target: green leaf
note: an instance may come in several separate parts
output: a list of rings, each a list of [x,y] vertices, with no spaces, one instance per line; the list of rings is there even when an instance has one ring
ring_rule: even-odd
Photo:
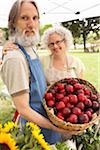
[[[65,143],[61,142],[60,144],[60,142],[55,145],[57,149],[58,150],[70,150]]]

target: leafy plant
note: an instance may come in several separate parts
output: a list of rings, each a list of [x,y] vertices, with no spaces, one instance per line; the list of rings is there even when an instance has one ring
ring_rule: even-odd
[[[99,125],[96,125],[96,124],[90,128],[87,129],[83,134],[79,135],[73,136],[73,138],[76,142],[77,149],[84,150],[99,150],[100,146],[99,148],[100,144],[100,136]]]
[[[55,145],[57,149],[58,150],[70,150],[68,146],[67,148],[67,146],[64,142],[60,142]]]
[[[0,98],[0,123],[2,120],[2,124],[6,123],[7,122],[12,120],[14,112],[15,112],[15,108],[14,108],[11,100],[8,96],[6,99],[2,99],[2,101]]]

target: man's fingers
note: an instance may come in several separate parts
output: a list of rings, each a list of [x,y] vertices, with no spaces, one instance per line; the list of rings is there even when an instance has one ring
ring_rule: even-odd
[[[73,135],[77,135],[82,133],[84,131],[73,131],[65,130],[65,132],[64,134],[68,135],[67,134],[71,136]]]

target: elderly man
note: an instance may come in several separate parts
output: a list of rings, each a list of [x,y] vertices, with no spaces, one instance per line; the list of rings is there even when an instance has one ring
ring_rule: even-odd
[[[1,74],[2,78],[8,89],[8,90],[12,97],[12,99],[16,108],[20,114],[21,116],[20,120],[21,124],[25,124],[28,120],[35,123],[41,127],[41,132],[42,132],[44,136],[46,141],[50,144],[54,144],[59,141],[61,141],[61,133],[67,133],[67,132],[54,126],[48,119],[47,115],[43,107],[42,101],[44,93],[46,89],[46,83],[43,71],[39,60],[35,50],[37,42],[39,41],[39,12],[36,3],[32,0],[24,0],[20,1],[16,1],[12,7],[9,16],[8,24],[9,28],[9,39],[19,47],[19,50],[15,50],[11,51],[4,56],[1,70]]]

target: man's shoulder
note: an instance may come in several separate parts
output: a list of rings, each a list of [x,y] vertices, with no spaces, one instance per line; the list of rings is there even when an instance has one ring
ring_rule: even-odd
[[[22,52],[19,50],[12,50],[8,52],[6,53],[8,54],[4,55],[3,60],[4,62],[11,59],[12,60],[13,59],[20,60],[18,59],[23,60],[24,60],[24,56]]]

